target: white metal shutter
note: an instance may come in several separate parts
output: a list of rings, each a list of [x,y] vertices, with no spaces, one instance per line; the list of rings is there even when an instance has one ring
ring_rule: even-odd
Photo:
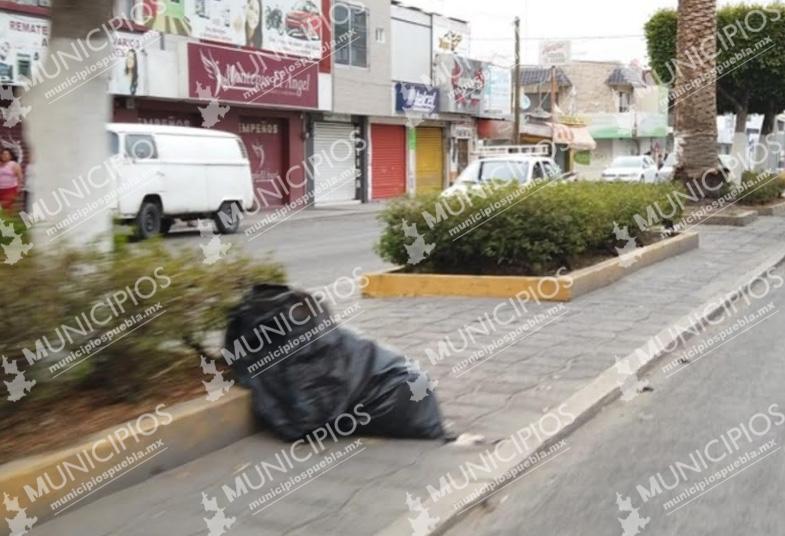
[[[314,154],[313,163],[315,204],[348,202],[356,199],[356,182],[358,174],[356,167],[356,147],[353,134],[355,127],[349,124],[329,123],[314,123]]]

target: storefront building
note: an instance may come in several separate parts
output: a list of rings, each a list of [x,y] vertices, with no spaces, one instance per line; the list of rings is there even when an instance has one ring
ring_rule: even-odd
[[[332,30],[326,20],[330,11],[330,0],[317,1],[323,12],[308,23],[314,34],[290,32],[261,32],[261,28],[273,23],[264,19],[275,16],[274,10],[256,13],[244,0],[206,0],[202,2],[148,2],[144,0],[120,0],[115,3],[115,16],[125,19],[118,31],[109,33],[116,59],[109,69],[110,93],[114,95],[113,121],[210,128],[232,132],[240,136],[250,161],[258,205],[263,209],[297,202],[310,204],[308,172],[309,164],[305,153],[310,113],[330,110],[332,83],[330,52]],[[28,76],[46,49],[49,31],[48,8],[20,6],[0,13],[0,26],[4,27],[11,51],[0,65],[0,80],[9,85],[17,85],[19,76]],[[16,146],[22,160],[29,160],[20,123],[0,129],[0,143]],[[297,0],[286,0],[277,4],[278,16],[296,9]],[[215,16],[219,12],[229,18],[231,25]]]
[[[30,110],[25,106],[22,86],[26,78],[31,78],[33,69],[46,51],[49,38],[49,22],[46,16],[48,10],[38,7],[18,5],[13,7],[13,11],[0,11],[0,35],[4,36],[5,46],[0,64],[0,105],[3,111],[0,127],[0,147],[11,150],[24,170],[31,161],[30,150],[24,139],[24,117]],[[24,181],[20,188],[24,188]]]

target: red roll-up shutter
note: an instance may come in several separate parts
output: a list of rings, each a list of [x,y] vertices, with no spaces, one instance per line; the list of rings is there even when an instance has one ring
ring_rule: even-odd
[[[372,153],[372,196],[374,200],[388,199],[403,196],[406,192],[406,134],[405,127],[392,125],[372,125],[371,131]]]

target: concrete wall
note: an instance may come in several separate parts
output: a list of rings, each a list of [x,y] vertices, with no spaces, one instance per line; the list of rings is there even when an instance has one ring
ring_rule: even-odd
[[[566,100],[561,101],[561,109],[567,113],[588,113],[607,112],[614,113],[618,112],[613,90],[605,83],[614,69],[622,65],[614,62],[574,62],[561,67],[572,82],[574,90]]]
[[[432,29],[430,23],[430,17],[422,13],[409,9],[404,9],[398,6],[393,6],[392,33],[391,45],[392,53],[392,80],[428,84],[432,84]]]
[[[390,4],[388,0],[363,0],[363,2],[346,2],[367,8],[369,13],[368,24],[368,66],[364,68],[334,64],[333,104],[335,113],[365,115],[388,115],[392,113],[391,104],[392,84],[391,49],[390,45],[391,31]],[[377,29],[383,33],[383,42],[377,41]]]

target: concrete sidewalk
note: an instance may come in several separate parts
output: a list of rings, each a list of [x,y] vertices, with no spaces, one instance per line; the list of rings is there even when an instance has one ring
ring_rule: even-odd
[[[291,452],[289,446],[262,433],[79,509],[33,529],[32,535],[89,534],[205,534],[216,535],[329,534],[369,535],[401,525],[401,519],[412,518],[411,530],[398,530],[399,534],[426,535],[433,525],[416,498],[426,499],[428,485],[437,487],[444,474],[459,475],[466,461],[509,435],[537,421],[650,338],[716,296],[734,290],[741,278],[770,261],[785,256],[785,218],[763,218],[746,228],[701,227],[701,249],[661,262],[559,308],[557,304],[528,304],[526,313],[508,326],[495,325],[493,332],[483,335],[488,317],[501,302],[497,300],[427,299],[362,300],[351,326],[417,360],[438,384],[436,392],[453,433],[483,436],[471,444],[363,439],[354,448],[348,440],[330,444],[331,461],[324,470],[285,490],[279,487],[291,474],[266,473],[267,479],[255,470],[262,461],[280,464],[281,452]],[[427,355],[439,355],[439,342],[449,339],[459,351],[443,353],[444,359],[433,366]],[[237,489],[237,477],[256,488],[241,496],[227,495],[227,489]],[[478,351],[486,351],[485,359],[454,369]],[[521,334],[518,329],[528,321],[531,327]],[[315,457],[292,473],[316,463]],[[467,345],[462,342],[467,332],[472,334]]]

